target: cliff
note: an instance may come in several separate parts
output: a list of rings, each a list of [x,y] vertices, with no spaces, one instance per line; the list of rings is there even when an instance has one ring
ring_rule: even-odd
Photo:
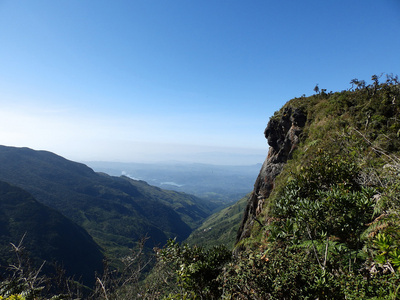
[[[269,208],[275,207],[275,194],[282,193],[284,188],[291,179],[290,173],[296,173],[299,169],[307,168],[323,153],[329,153],[329,155],[349,158],[363,170],[361,176],[367,181],[373,179],[371,168],[375,171],[387,163],[383,158],[390,158],[390,163],[398,161],[391,156],[400,154],[400,127],[399,116],[400,112],[398,99],[400,88],[398,77],[393,75],[386,75],[386,82],[379,83],[379,76],[373,75],[371,84],[366,86],[364,81],[353,79],[351,83],[357,82],[357,87],[335,93],[324,90],[312,96],[295,98],[286,103],[270,120],[264,132],[269,145],[268,155],[261,169],[254,185],[254,189],[248,202],[236,238],[236,245],[242,245],[244,240],[256,234],[254,230],[256,223],[262,227],[270,224],[272,216]],[[268,234],[266,226],[262,234],[248,243],[260,242]]]
[[[233,267],[224,269],[224,294],[242,299],[359,299],[398,298],[400,259],[400,200],[400,83],[397,76],[387,75],[385,82],[379,83],[380,76],[373,75],[371,85],[354,78],[350,83],[354,86],[348,90],[327,93],[324,89],[312,96],[292,99],[272,117],[265,131],[269,146],[269,152],[256,181],[252,195],[248,202],[238,234]]]
[[[281,115],[271,118],[264,132],[265,137],[268,141],[269,146],[268,156],[263,164],[255,183],[253,192],[246,207],[241,224],[238,231],[236,243],[249,236],[254,223],[257,219],[257,216],[261,213],[264,202],[269,196],[274,187],[275,178],[280,174],[285,164],[300,141],[302,131],[306,123],[307,118],[305,113],[302,109],[286,106]]]

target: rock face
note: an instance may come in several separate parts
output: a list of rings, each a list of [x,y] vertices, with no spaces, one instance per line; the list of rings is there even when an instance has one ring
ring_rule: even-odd
[[[264,132],[266,138],[270,147],[267,157],[256,180],[253,192],[245,210],[242,221],[237,234],[236,243],[250,236],[251,230],[255,220],[257,220],[257,216],[261,213],[264,201],[268,198],[274,187],[275,178],[280,174],[285,164],[300,141],[300,135],[305,124],[307,118],[305,113],[299,109],[294,109],[290,107],[286,107],[283,111],[281,118],[274,118],[270,120]]]

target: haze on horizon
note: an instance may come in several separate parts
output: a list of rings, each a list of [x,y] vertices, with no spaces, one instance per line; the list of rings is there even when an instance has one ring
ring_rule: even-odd
[[[258,0],[250,1],[158,1],[49,0],[25,1],[2,0],[0,4],[0,144],[51,151],[75,161],[110,161],[129,162],[175,160],[228,164],[250,164],[263,162],[268,148],[263,132],[272,114],[291,98],[312,94],[316,83],[322,90],[335,91],[350,88],[350,79],[357,78],[369,81],[372,75],[386,73],[400,74],[399,40],[400,24],[400,2],[395,0],[281,1]]]

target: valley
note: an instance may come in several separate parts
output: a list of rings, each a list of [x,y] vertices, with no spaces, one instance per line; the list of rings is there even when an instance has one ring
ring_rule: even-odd
[[[73,162],[47,151],[37,151],[27,148],[21,148],[0,146],[0,179],[25,190],[34,196],[37,201],[60,212],[66,217],[85,229],[102,248],[108,256],[118,257],[128,252],[141,237],[148,236],[147,248],[164,245],[169,238],[175,238],[179,241],[185,240],[193,230],[200,226],[203,220],[223,205],[223,201],[215,201],[204,199],[185,193],[169,190],[165,190],[142,181],[135,180],[125,176],[117,177],[95,172],[84,164]]]
[[[123,175],[136,180],[143,180],[150,184],[164,189],[173,190],[186,193],[224,205],[238,201],[253,189],[254,182],[261,167],[261,163],[250,165],[220,165],[180,162],[138,163],[123,163],[92,161],[88,161],[84,163],[98,172],[103,172],[113,176],[119,176]]]
[[[169,238],[181,242],[185,241],[208,217],[235,202],[252,188],[252,182],[259,166],[219,166],[195,164],[167,164],[149,165],[143,164],[89,163],[96,171],[84,164],[71,161],[48,151],[39,151],[27,148],[0,146],[0,180],[4,181],[1,186],[5,194],[0,194],[0,203],[3,213],[0,249],[4,255],[2,265],[12,260],[9,250],[10,243],[18,244],[23,235],[26,246],[36,265],[41,261],[57,262],[65,265],[69,276],[77,275],[84,271],[79,277],[87,284],[93,284],[94,271],[101,273],[101,262],[105,257],[117,266],[119,259],[131,253],[141,239],[146,237],[145,252],[150,254],[153,247],[163,247]],[[236,232],[223,240],[232,247]],[[73,269],[84,259],[87,266],[86,270]],[[236,231],[242,214],[236,210],[237,216],[233,225]],[[90,264],[85,253],[89,254],[94,263]],[[195,242],[207,244],[206,238]],[[58,223],[69,224],[59,228]],[[73,246],[74,251],[65,252]],[[242,204],[238,210],[245,209]],[[71,255],[76,258],[72,263]],[[213,227],[220,226],[214,222]]]

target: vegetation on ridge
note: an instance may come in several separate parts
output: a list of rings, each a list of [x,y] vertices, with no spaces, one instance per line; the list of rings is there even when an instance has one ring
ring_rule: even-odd
[[[307,122],[303,130],[300,144],[276,180],[274,189],[269,198],[264,200],[264,207],[253,226],[252,235],[247,239],[240,242],[245,251],[238,253],[221,271],[217,279],[222,299],[400,299],[400,241],[399,237],[400,187],[400,102],[400,87],[397,76],[388,76],[386,82],[380,83],[378,76],[373,76],[370,86],[359,80],[352,80],[353,88],[347,91],[328,93],[322,89],[315,95],[291,100],[271,118],[280,118],[288,106],[301,109],[307,116]]]
[[[355,79],[350,82],[358,84],[348,91],[327,94],[324,90],[310,97],[293,99],[285,105],[300,109],[307,114],[307,123],[304,127],[300,144],[276,180],[273,192],[265,202],[262,214],[257,217],[263,224],[255,223],[251,238],[240,242],[247,248],[224,274],[224,288],[237,298],[245,298],[250,294],[262,299],[399,299],[400,275],[398,270],[400,254],[398,230],[399,199],[400,145],[399,133],[400,127],[400,87],[397,77],[389,75],[384,83],[378,83],[378,76],[373,76],[371,86]],[[284,108],[272,117],[279,118]]]

